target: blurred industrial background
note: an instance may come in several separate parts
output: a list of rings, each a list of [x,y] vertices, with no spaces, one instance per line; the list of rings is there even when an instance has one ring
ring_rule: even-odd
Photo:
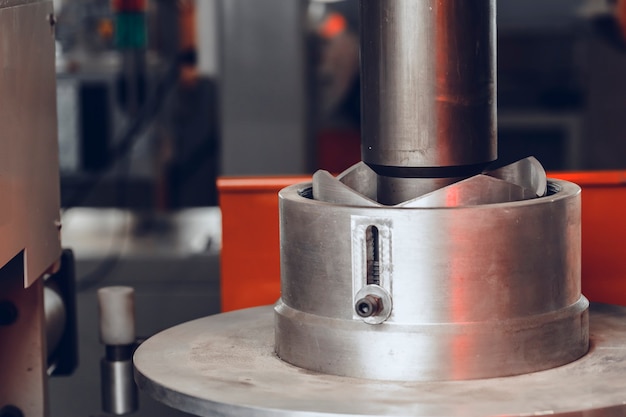
[[[96,288],[106,285],[130,285],[136,288],[138,334],[147,337],[172,325],[220,311],[220,282],[221,219],[216,181],[219,176],[309,175],[318,167],[337,173],[360,160],[359,138],[360,114],[358,60],[358,1],[288,0],[149,0],[140,18],[116,13],[110,0],[55,0],[58,131],[60,153],[63,246],[73,248],[77,259],[80,366],[73,376],[52,379],[49,386],[52,417],[80,417],[101,415],[99,360],[102,354],[97,328]],[[626,169],[626,52],[608,2],[581,0],[502,0],[498,2],[498,91],[500,158],[511,161],[534,154],[550,171]],[[139,416],[173,416],[184,415],[143,397]]]

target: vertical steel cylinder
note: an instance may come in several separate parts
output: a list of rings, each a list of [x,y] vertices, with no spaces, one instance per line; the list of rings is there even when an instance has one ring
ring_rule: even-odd
[[[101,369],[102,383],[101,387],[102,395],[102,408],[106,413],[116,415],[125,415],[137,411],[138,407],[138,390],[133,377],[133,365],[132,360],[111,361],[106,359],[101,359]]]
[[[392,176],[462,176],[466,172],[471,175],[477,166],[495,160],[497,156],[496,129],[496,57],[495,0],[361,0],[362,146],[362,159],[380,174]]]

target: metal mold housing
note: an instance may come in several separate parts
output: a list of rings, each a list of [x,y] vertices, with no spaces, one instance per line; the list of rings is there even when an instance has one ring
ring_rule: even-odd
[[[580,187],[564,181],[550,180],[548,196],[515,202],[446,208],[406,208],[345,206],[308,199],[310,183],[292,186],[280,191],[281,284],[282,296],[275,308],[276,353],[283,360],[297,366],[322,373],[361,378],[410,381],[460,380],[514,375],[552,368],[578,359],[588,351],[588,301],[580,293]],[[357,295],[367,284],[365,230],[369,225],[379,228],[379,285],[390,294],[393,306],[387,319],[375,324],[365,321],[353,311]]]

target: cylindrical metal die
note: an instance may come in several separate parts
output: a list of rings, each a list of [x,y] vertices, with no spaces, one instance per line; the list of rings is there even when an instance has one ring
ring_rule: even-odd
[[[497,156],[496,129],[496,61],[495,0],[361,0],[361,39],[362,104],[362,159],[381,174],[407,176],[407,169],[480,165],[495,160]],[[445,176],[463,176],[462,171],[457,171]]]
[[[555,180],[550,182],[551,193],[546,197],[515,202],[451,208],[404,209],[381,207],[354,207],[331,204],[304,197],[307,184],[289,187],[280,192],[281,221],[281,277],[282,297],[276,308],[276,350],[280,358],[295,365],[324,373],[357,377],[391,380],[441,380],[478,378],[511,375],[551,368],[577,359],[588,350],[587,303],[580,290],[580,188],[574,184]],[[373,294],[391,309],[386,319],[372,325],[355,311],[355,302],[365,296],[362,289],[370,285],[383,289],[383,294]],[[377,250],[376,275],[372,278],[368,262],[372,246]],[[376,228],[376,244],[370,243],[372,227]]]

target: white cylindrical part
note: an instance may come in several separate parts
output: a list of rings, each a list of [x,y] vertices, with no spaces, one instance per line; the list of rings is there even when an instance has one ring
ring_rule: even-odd
[[[135,322],[135,315],[134,288],[123,286],[113,286],[98,289],[98,299],[100,323],[99,324],[101,342],[106,345],[129,345],[134,343],[136,339]]]

